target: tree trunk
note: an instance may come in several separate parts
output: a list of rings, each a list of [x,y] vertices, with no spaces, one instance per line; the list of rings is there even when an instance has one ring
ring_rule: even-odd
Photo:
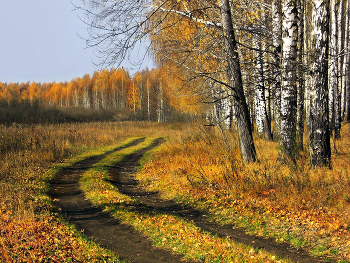
[[[159,94],[158,111],[157,109],[158,117],[158,123],[163,122],[164,122],[164,100],[163,95],[164,97],[163,91],[162,84],[160,81],[159,86]]]
[[[338,38],[337,16],[336,9],[336,4],[337,0],[330,0],[330,20],[329,53],[329,81],[328,79],[329,87],[329,112],[330,130],[332,133],[334,129],[335,119],[335,103],[337,87],[338,84],[337,79],[338,74],[337,72],[338,56],[337,58],[338,50],[338,46],[337,42]]]
[[[150,103],[150,87],[148,83],[147,84],[147,118],[149,122],[151,120]]]
[[[283,86],[281,94],[281,146],[280,159],[289,159],[294,161],[296,156],[296,122],[297,118],[296,114],[297,102],[297,54],[298,32],[298,12],[296,0],[283,0],[283,9],[284,17],[282,25],[282,37],[283,41],[282,62],[282,74]]]
[[[305,33],[304,35],[305,25],[305,14],[306,4],[305,0],[299,0],[298,3],[299,9],[298,13],[299,13],[299,28],[298,51],[298,79],[297,86],[298,84],[297,93],[297,130],[296,137],[297,147],[299,150],[303,150],[304,123],[305,117],[304,109],[305,93],[305,70],[306,66],[304,52],[304,39]]]
[[[272,4],[273,26],[273,35],[274,59],[274,66],[273,70],[274,88],[273,86],[274,94],[274,117],[275,123],[274,121],[273,136],[274,140],[280,141],[281,119],[281,115],[280,111],[281,107],[281,61],[282,39],[282,19],[281,0],[273,0]]]
[[[342,92],[341,88],[342,86],[341,82],[342,78],[341,77],[341,66],[342,62],[341,59],[339,55],[341,52],[341,33],[339,29],[341,24],[340,20],[341,16],[341,0],[336,0],[334,7],[334,22],[335,24],[336,50],[334,55],[336,56],[335,64],[336,70],[336,85],[334,85],[333,95],[334,103],[334,136],[335,140],[340,138],[341,118],[341,92]]]
[[[350,123],[350,51],[349,47],[350,43],[350,0],[347,0],[347,16],[346,35],[346,39],[347,43],[345,51],[346,56],[346,60],[345,79],[346,86],[345,101],[345,120]]]
[[[254,43],[257,50],[256,71],[257,82],[257,86],[255,89],[255,94],[256,116],[256,123],[257,131],[260,137],[264,138],[267,140],[272,140],[271,128],[270,124],[270,120],[267,113],[267,109],[265,93],[265,88],[264,67],[264,63],[263,48],[261,38],[258,34],[254,34]]]
[[[221,19],[225,41],[225,46],[227,57],[227,62],[228,66],[227,70],[230,88],[232,89],[234,113],[239,140],[242,159],[247,163],[256,161],[257,157],[252,134],[252,130],[248,108],[243,88],[242,78],[239,58],[235,36],[232,21],[232,16],[230,8],[229,0],[220,0],[220,7]]]
[[[132,96],[133,102],[133,109],[134,115],[136,118],[136,96],[135,91],[136,93],[135,88],[135,84],[133,81],[133,88],[132,92],[133,92],[132,94],[133,98]]]
[[[319,166],[330,166],[331,156],[330,140],[328,98],[328,76],[329,38],[329,2],[326,0],[314,0],[313,3],[314,8],[312,16],[312,23],[314,28],[313,33],[313,44],[314,48],[313,57],[313,63],[311,75],[312,77],[312,85],[310,93],[310,102],[311,104],[308,124],[309,128],[309,149],[311,165],[314,167]]]
[[[347,46],[345,34],[346,32],[346,24],[347,18],[346,14],[347,0],[342,0],[340,1],[340,5],[339,12],[340,12],[339,17],[340,21],[339,22],[339,34],[340,40],[339,42],[340,46],[339,50],[340,54],[340,59],[339,72],[340,74],[339,79],[340,85],[339,85],[341,100],[341,120],[344,120],[345,116],[346,100],[345,101],[346,95],[345,77],[346,75],[345,70],[346,66],[345,65],[346,61],[345,56],[345,47]],[[340,138],[340,127],[339,130],[339,134],[338,138]]]
[[[340,0],[331,0],[330,9],[331,26],[330,29],[330,43],[329,52],[330,56],[329,61],[329,108],[330,131],[334,131],[334,137],[339,139],[340,135],[341,115],[341,109],[339,85],[341,83],[339,80],[340,70],[339,63],[339,51],[340,46],[339,43],[339,18]]]

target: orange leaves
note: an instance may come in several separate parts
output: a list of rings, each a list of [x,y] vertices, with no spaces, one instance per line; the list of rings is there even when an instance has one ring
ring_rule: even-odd
[[[129,107],[134,111],[135,114],[136,108],[141,108],[139,92],[137,86],[135,86],[135,83],[133,83],[129,86],[128,91],[128,103]]]
[[[158,61],[168,73],[168,87],[170,88],[172,105],[178,109],[187,113],[198,115],[204,112],[208,108],[207,105],[200,104],[206,95],[210,94],[209,88],[210,84],[202,79],[197,79],[199,74],[204,72],[214,77],[219,78],[218,73],[223,67],[224,63],[220,55],[222,51],[221,46],[222,41],[220,31],[211,27],[206,26],[204,22],[207,19],[211,20],[214,12],[210,4],[199,1],[181,1],[179,5],[173,6],[170,4],[165,8],[173,11],[162,13],[155,17],[153,23],[160,26],[154,28],[154,32],[151,36],[153,47]],[[189,16],[179,15],[180,12]]]
[[[25,222],[12,219],[3,224],[4,215],[0,215],[1,237],[3,241],[3,248],[7,254],[7,258],[11,258],[13,262],[26,258],[31,261],[38,262],[47,260],[52,261],[66,261],[69,259],[80,260],[73,255],[77,253],[80,249],[81,253],[83,249],[73,237],[72,231],[67,237],[66,232],[68,230],[51,220],[40,221],[33,219],[29,219]]]
[[[46,216],[39,219],[33,218],[19,219],[9,218],[4,211],[0,211],[0,261],[3,262],[103,262],[120,262],[112,260],[116,257],[108,255],[104,250],[89,242],[80,239],[78,234],[65,225],[58,222],[52,217]]]

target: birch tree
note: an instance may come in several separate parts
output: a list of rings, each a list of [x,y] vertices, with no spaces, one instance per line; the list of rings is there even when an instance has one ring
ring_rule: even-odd
[[[239,55],[237,49],[237,43],[235,37],[229,0],[221,0],[220,5],[221,20],[225,42],[225,51],[226,49],[228,67],[227,71],[229,80],[229,84],[233,92],[234,102],[234,110],[235,118],[237,123],[241,152],[243,159],[247,162],[256,161],[256,152],[252,134],[249,112],[244,93],[239,59]]]
[[[334,137],[338,139],[340,135],[341,115],[340,116],[341,108],[340,101],[339,80],[339,57],[339,28],[339,18],[340,0],[331,0],[330,5],[330,35],[329,42],[330,44],[329,51],[330,56],[329,59],[329,113],[330,127],[331,131],[334,131]]]
[[[350,47],[349,49],[350,41],[350,0],[347,0],[346,17],[347,17],[346,32],[346,36],[347,44],[345,50],[344,50],[346,58],[346,68],[344,74],[345,72],[345,86],[346,90],[345,95],[345,120],[350,123]]]
[[[299,24],[298,29],[299,33],[298,42],[298,65],[297,80],[298,78],[297,87],[297,120],[296,141],[298,150],[303,150],[304,125],[305,117],[304,111],[305,89],[305,70],[306,66],[305,55],[305,22],[306,16],[305,18],[306,12],[305,13],[306,5],[306,0],[298,0],[298,4]]]
[[[339,38],[338,42],[339,46],[339,76],[338,80],[339,84],[341,109],[341,120],[345,118],[346,99],[346,63],[345,48],[347,45],[345,34],[346,32],[347,18],[346,13],[347,4],[347,0],[342,0],[340,1],[339,10],[339,25],[338,23],[339,29]],[[339,134],[337,134],[337,138],[340,138],[340,127],[339,129]]]
[[[280,140],[281,122],[281,112],[280,114],[281,106],[281,61],[282,39],[282,11],[281,0],[272,0],[272,41],[274,52],[273,76],[274,82],[273,90],[274,94],[274,117],[275,121],[273,131],[273,136],[274,140]]]
[[[283,46],[282,55],[282,81],[281,104],[281,149],[281,158],[283,159],[287,158],[294,160],[296,155],[296,122],[297,92],[297,54],[298,32],[298,15],[297,0],[283,0],[282,4],[284,17],[283,16],[282,31]]]
[[[264,56],[263,47],[263,43],[261,34],[254,34],[253,36],[257,55],[256,62],[256,73],[257,85],[255,89],[255,94],[256,116],[256,121],[257,131],[259,135],[267,140],[272,140],[271,127],[270,123],[270,119],[267,112],[266,91],[265,87]]]
[[[314,48],[312,56],[313,62],[311,75],[312,79],[312,84],[310,94],[310,110],[308,123],[309,139],[309,149],[311,164],[313,166],[330,166],[331,156],[329,124],[328,99],[328,78],[329,34],[329,1],[325,0],[313,0],[312,24],[313,26],[313,44]]]

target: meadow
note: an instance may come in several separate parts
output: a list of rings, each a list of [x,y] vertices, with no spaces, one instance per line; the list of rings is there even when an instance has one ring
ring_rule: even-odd
[[[35,262],[39,261],[74,262],[120,262],[117,256],[87,239],[64,221],[55,211],[47,194],[49,181],[58,169],[92,155],[104,153],[131,137],[166,137],[167,143],[144,157],[137,177],[147,189],[159,191],[164,199],[174,199],[181,203],[188,204],[207,213],[212,220],[225,224],[232,223],[252,234],[272,237],[281,242],[289,242],[298,247],[303,247],[316,256],[328,257],[331,261],[350,262],[350,198],[349,194],[350,178],[350,140],[349,127],[343,127],[342,138],[333,144],[337,151],[333,153],[331,170],[326,168],[310,169],[306,152],[302,152],[297,164],[281,164],[278,160],[278,144],[256,138],[259,162],[247,165],[241,161],[236,138],[233,134],[226,134],[223,141],[221,132],[214,129],[206,130],[199,125],[175,124],[157,124],[149,122],[105,122],[105,123],[42,125],[0,127],[0,197],[0,260],[6,262]],[[213,262],[211,253],[224,253],[232,245],[222,239],[214,241],[211,236],[204,238],[198,229],[192,229],[183,239],[196,236],[197,240],[207,240],[211,242],[201,255],[195,255],[166,241],[170,239],[167,229],[193,228],[182,221],[168,224],[169,218],[144,218],[128,215],[129,211],[119,210],[112,212],[150,237],[154,227],[160,228],[155,241],[175,251],[180,250],[186,255],[204,262]],[[104,198],[103,187],[109,187],[101,182],[99,194],[88,181],[85,191],[88,197],[90,192],[94,193],[90,200]],[[266,255],[258,257],[258,252],[242,249],[248,256],[241,262],[266,262]],[[114,188],[111,201],[122,199]],[[140,226],[149,226],[143,231]],[[276,260],[269,256],[271,263]],[[94,176],[89,180],[97,180]]]

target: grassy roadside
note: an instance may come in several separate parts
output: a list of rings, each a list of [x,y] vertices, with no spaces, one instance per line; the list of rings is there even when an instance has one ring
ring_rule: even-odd
[[[155,140],[151,138],[147,138],[144,143],[134,147],[129,148],[108,156],[91,169],[84,173],[81,179],[81,189],[85,192],[86,196],[92,203],[105,209],[123,222],[132,226],[146,236],[151,239],[156,246],[162,247],[184,255],[185,257],[203,262],[286,262],[282,260],[278,260],[273,256],[262,251],[255,251],[254,249],[235,243],[228,239],[223,238],[219,238],[199,229],[194,225],[175,216],[159,213],[146,214],[133,211],[132,207],[137,204],[137,200],[124,195],[118,192],[117,188],[108,182],[109,179],[108,166],[116,164],[126,155],[148,146]]]
[[[301,158],[296,166],[283,165],[277,161],[277,147],[276,143],[257,140],[260,162],[246,166],[241,162],[237,148],[233,147],[231,151],[224,150],[225,146],[217,137],[208,135],[195,135],[176,141],[160,150],[144,162],[144,169],[138,173],[137,178],[151,191],[160,191],[164,198],[174,199],[194,207],[209,214],[212,220],[224,224],[233,224],[244,229],[251,234],[275,238],[279,242],[288,242],[297,247],[302,247],[314,255],[329,259],[329,261],[350,262],[350,204],[347,197],[349,190],[350,182],[349,177],[350,173],[349,166],[350,155],[348,142],[349,134],[343,133],[341,141],[337,141],[338,153],[333,155],[333,170],[319,168],[315,170],[308,167],[306,158]]]

